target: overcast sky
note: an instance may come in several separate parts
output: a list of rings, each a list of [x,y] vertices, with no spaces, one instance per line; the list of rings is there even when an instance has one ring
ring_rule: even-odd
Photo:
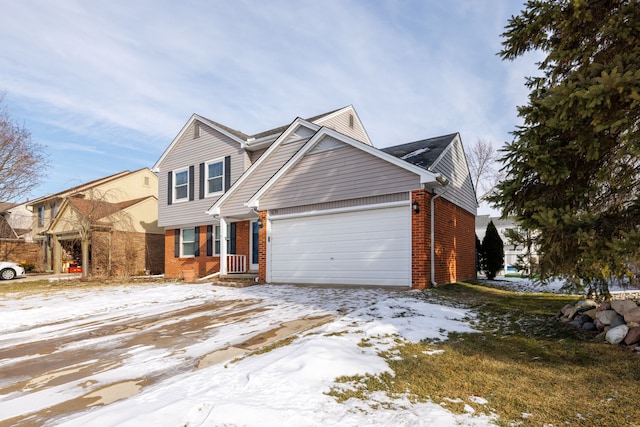
[[[527,58],[514,62],[502,61],[497,54],[508,18],[522,9],[522,0],[324,0],[142,1],[0,0],[0,87],[14,118],[25,124],[36,140],[46,145],[51,164],[45,183],[24,197],[35,198],[117,172],[151,167],[194,112],[251,135],[259,132],[348,105],[354,106],[375,146],[380,148],[459,131],[466,147],[483,138],[498,147],[512,139],[511,133],[519,122],[516,106],[526,103],[525,77],[536,73],[533,59]]]

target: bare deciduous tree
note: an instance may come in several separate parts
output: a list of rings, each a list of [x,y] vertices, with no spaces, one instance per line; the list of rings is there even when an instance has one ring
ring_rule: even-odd
[[[0,92],[0,201],[16,201],[24,198],[33,188],[39,184],[44,177],[43,171],[49,166],[45,152],[45,146],[34,141],[29,131],[12,118],[8,109],[4,102],[4,94]]]
[[[93,264],[99,263],[102,270],[108,275],[114,274],[112,270],[116,267],[113,262],[113,252],[117,249],[119,253],[127,253],[129,257],[134,256],[130,253],[127,238],[113,239],[114,234],[125,234],[133,229],[132,218],[122,210],[120,203],[112,203],[114,190],[101,191],[96,189],[91,189],[84,194],[70,196],[67,200],[70,207],[70,212],[59,218],[60,225],[63,229],[77,234],[81,245],[82,267],[82,277],[87,278],[94,269],[95,265],[90,265],[90,249],[93,254]]]
[[[497,183],[501,181],[504,175],[500,169],[498,164],[500,156],[491,143],[482,139],[478,139],[470,148],[468,154],[468,160],[470,172],[478,201],[483,201],[493,190]]]

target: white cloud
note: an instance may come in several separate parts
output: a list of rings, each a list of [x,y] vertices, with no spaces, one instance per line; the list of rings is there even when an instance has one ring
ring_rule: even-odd
[[[4,42],[0,55],[0,78],[11,101],[30,113],[27,124],[33,123],[41,139],[54,139],[50,134],[70,133],[81,146],[98,146],[104,151],[117,150],[139,161],[144,151],[150,167],[193,112],[251,134],[288,123],[298,116],[307,117],[350,104],[356,107],[375,145],[382,147],[459,131],[467,144],[480,137],[501,144],[515,125],[517,105],[527,98],[520,75],[528,67],[500,61],[496,54],[500,47],[499,36],[510,14],[517,12],[509,0],[495,1],[490,8],[484,4],[458,0],[446,3],[438,1],[269,1],[210,2],[194,1],[87,2],[67,0],[53,2],[28,0],[19,2],[5,2],[0,20],[0,36]],[[113,165],[114,173],[130,166]]]

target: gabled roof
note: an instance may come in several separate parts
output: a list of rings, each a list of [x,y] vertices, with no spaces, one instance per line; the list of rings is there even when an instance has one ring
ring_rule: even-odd
[[[90,189],[128,175],[147,169],[148,168],[142,168],[132,172],[127,170],[105,177],[75,186],[57,193],[50,194],[33,200],[27,203],[27,206],[32,206],[48,199],[61,198]]]
[[[0,213],[6,212],[8,210],[18,205],[17,203],[5,202],[0,202]]]
[[[455,139],[458,133],[453,133],[447,135],[431,138],[390,147],[382,148],[381,150],[398,158],[406,161],[422,168],[429,170],[439,159],[448,147]]]
[[[214,129],[227,136],[242,146],[248,148],[256,144],[261,140],[272,138],[270,142],[274,140],[288,128],[290,124],[281,126],[252,135],[248,135],[240,131],[231,128],[197,114],[193,114],[153,166],[151,171],[158,172],[159,166],[173,149],[184,134],[196,120]],[[309,122],[314,122],[347,108],[353,108],[348,106],[314,116],[305,120]]]
[[[326,136],[333,138],[388,162],[419,176],[421,185],[429,184],[438,185],[439,174],[431,172],[423,168],[401,160],[385,152],[356,140],[329,128],[323,127],[316,133],[278,172],[262,186],[247,203],[247,207],[258,208],[260,198],[271,188]]]
[[[67,199],[70,205],[74,207],[79,213],[86,217],[90,216],[92,221],[96,221],[120,211],[122,211],[142,201],[155,196],[147,196],[136,199],[115,203],[99,200],[95,200],[78,197],[71,197]]]
[[[235,193],[254,172],[257,169],[261,167],[263,163],[267,161],[271,155],[277,148],[281,144],[287,140],[301,127],[305,127],[316,132],[320,129],[320,127],[306,120],[297,117],[293,122],[284,129],[274,143],[270,145],[266,152],[252,165],[246,170],[227,192],[226,192],[208,209],[206,213],[212,215],[218,215],[220,211],[220,207]]]

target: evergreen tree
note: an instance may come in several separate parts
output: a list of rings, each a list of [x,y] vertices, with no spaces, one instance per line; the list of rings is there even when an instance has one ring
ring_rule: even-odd
[[[607,283],[612,278],[622,279],[629,274],[630,259],[638,259],[640,244],[640,0],[529,0],[521,14],[510,19],[503,35],[502,59],[514,60],[529,51],[537,51],[546,56],[537,64],[542,76],[529,78],[526,84],[530,91],[528,104],[518,108],[523,124],[514,131],[514,139],[504,150],[503,161],[507,176],[489,200],[505,214],[514,217],[521,227],[532,232],[539,255],[539,266],[542,279],[555,276],[564,277],[578,289],[590,288],[600,293],[608,293]]]
[[[492,220],[487,226],[485,235],[482,241],[482,254],[483,254],[481,262],[483,271],[489,280],[494,279],[498,272],[504,268],[504,244]]]

